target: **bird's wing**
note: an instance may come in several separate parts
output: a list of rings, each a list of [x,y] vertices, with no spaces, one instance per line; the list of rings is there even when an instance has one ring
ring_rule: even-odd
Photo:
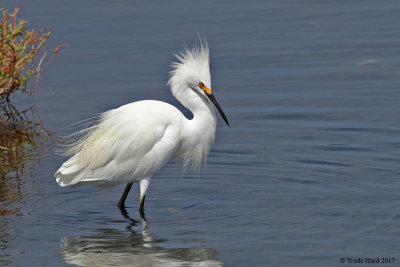
[[[72,185],[81,182],[96,182],[101,185],[125,183],[130,181],[134,178],[138,179],[151,176],[161,168],[174,154],[180,139],[180,129],[177,125],[171,122],[159,106],[156,110],[149,110],[143,114],[144,105],[132,105],[129,109],[122,107],[105,114],[97,128],[85,139],[80,152],[64,163],[55,175],[58,183],[62,186]]]

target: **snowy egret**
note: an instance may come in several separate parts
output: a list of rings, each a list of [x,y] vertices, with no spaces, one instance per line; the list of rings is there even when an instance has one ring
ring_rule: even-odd
[[[88,184],[103,186],[113,186],[119,184],[127,184],[118,204],[119,208],[124,207],[126,198],[134,182],[140,182],[140,196],[139,211],[143,213],[143,208],[146,192],[152,177],[172,158],[183,164],[184,168],[190,167],[197,168],[205,161],[210,148],[214,141],[217,122],[214,106],[218,111],[228,126],[230,124],[211,91],[211,78],[209,64],[209,49],[206,41],[200,39],[200,44],[190,49],[186,47],[176,56],[178,61],[173,63],[168,84],[174,97],[193,113],[193,118],[189,120],[175,107],[167,103],[154,100],[145,100],[134,102],[106,112],[100,115],[99,123],[81,131],[85,133],[79,140],[68,147],[66,152],[70,157],[55,173],[57,183],[62,187],[75,185]]]

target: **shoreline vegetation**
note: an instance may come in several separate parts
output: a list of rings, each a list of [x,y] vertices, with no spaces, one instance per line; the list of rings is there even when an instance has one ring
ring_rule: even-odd
[[[26,20],[17,20],[18,8],[14,9],[12,13],[7,12],[4,8],[0,8],[2,15],[0,22],[0,215],[21,215],[19,206],[25,194],[21,188],[24,183],[23,177],[33,177],[33,165],[39,163],[43,154],[51,150],[52,144],[52,133],[46,130],[36,111],[34,106],[20,111],[11,103],[9,97],[16,92],[24,93],[34,96],[36,91],[41,73],[54,58],[64,45],[60,44],[56,49],[49,53],[48,44],[51,30],[45,28],[38,30],[28,29]]]

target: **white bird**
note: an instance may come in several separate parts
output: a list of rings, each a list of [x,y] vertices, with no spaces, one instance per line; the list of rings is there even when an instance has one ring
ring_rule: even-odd
[[[195,45],[192,49],[186,47],[176,56],[179,61],[173,63],[168,83],[174,96],[187,108],[192,112],[193,118],[189,120],[175,107],[167,103],[154,100],[146,100],[134,102],[106,112],[100,115],[99,123],[94,126],[84,130],[85,135],[69,147],[66,152],[70,157],[55,173],[57,183],[62,187],[75,185],[90,184],[105,186],[112,186],[120,184],[127,184],[118,204],[119,208],[124,207],[125,201],[133,182],[140,182],[140,196],[139,211],[143,213],[143,208],[146,192],[152,177],[172,158],[182,163],[185,169],[188,167],[197,168],[204,162],[215,139],[217,120],[214,107],[218,110],[225,122],[229,125],[227,118],[211,92],[211,78],[209,64],[209,49],[206,41],[200,39],[200,46]]]

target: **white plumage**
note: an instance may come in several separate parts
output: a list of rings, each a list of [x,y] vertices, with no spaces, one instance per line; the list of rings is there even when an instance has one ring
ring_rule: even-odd
[[[133,182],[140,182],[140,210],[143,211],[144,197],[152,176],[172,158],[182,163],[184,167],[198,168],[206,159],[207,155],[214,140],[217,121],[213,103],[229,126],[226,117],[211,92],[211,79],[209,65],[209,50],[206,41],[200,41],[200,46],[191,49],[185,48],[177,57],[178,61],[172,64],[173,69],[168,83],[174,96],[187,108],[193,113],[193,119],[189,120],[176,108],[168,103],[152,100],[144,100],[128,104],[102,114],[97,125],[84,130],[84,136],[67,149],[67,154],[71,156],[55,173],[57,183],[62,186],[78,185],[88,183],[103,186],[111,186],[119,184],[128,184],[118,206],[124,206],[125,199]]]

